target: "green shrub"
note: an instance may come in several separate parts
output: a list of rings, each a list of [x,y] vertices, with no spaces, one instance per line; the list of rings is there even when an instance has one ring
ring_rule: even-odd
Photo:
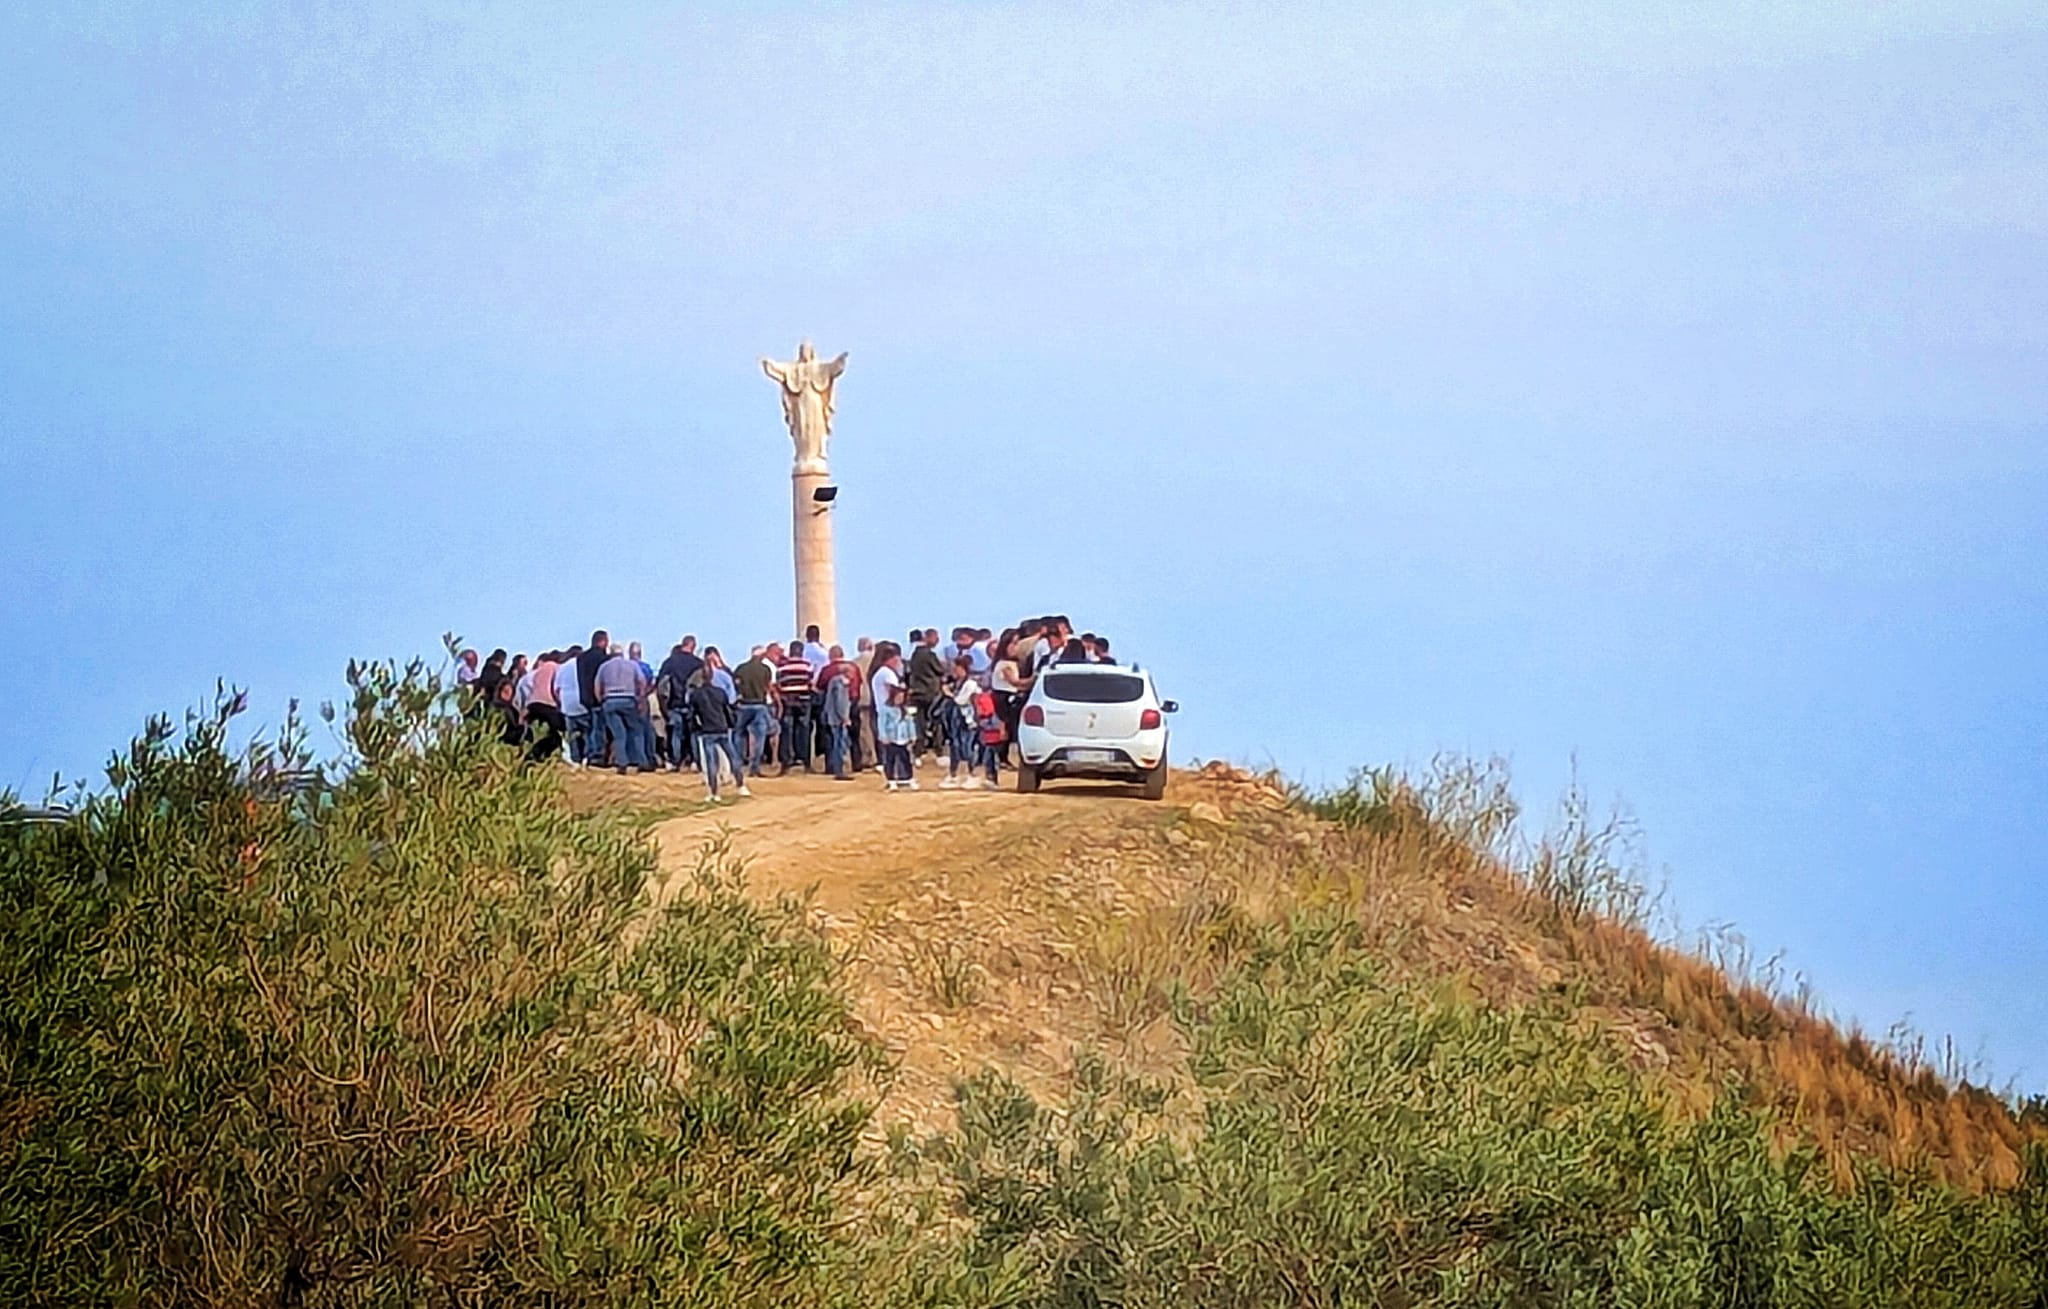
[[[657,911],[646,894],[653,849],[624,823],[574,815],[550,778],[451,713],[448,696],[420,667],[352,666],[341,764],[317,770],[294,722],[274,741],[231,752],[232,696],[177,730],[156,720],[65,823],[0,832],[0,1305],[947,1305],[1239,1309],[1261,1306],[2035,1306],[2048,1302],[2048,1159],[2037,1148],[2016,1191],[1980,1196],[1871,1166],[1846,1190],[1806,1151],[1777,1149],[1773,1124],[1730,1093],[1705,1120],[1674,1119],[1603,1034],[1563,1003],[1489,1008],[1457,983],[1390,980],[1353,923],[1312,914],[1261,925],[1232,916],[1234,948],[1212,986],[1159,988],[1185,1039],[1187,1074],[1155,1085],[1082,1058],[1068,1106],[1054,1111],[992,1073],[960,1085],[958,1135],[935,1143],[942,1190],[890,1189],[859,1150],[877,1052],[858,1038],[831,956],[790,905],[757,907],[717,846],[700,861],[693,890]],[[1420,798],[1369,774],[1332,801],[1332,818],[1495,857],[1512,836],[1494,771],[1441,776]],[[1603,838],[1584,822],[1560,886],[1594,892],[1573,912],[1605,912]]]
[[[953,1174],[963,1212],[975,1225],[956,1286],[1007,1286],[1002,1302],[1080,1309],[1098,1305],[1240,1307],[1432,1304],[1465,1306],[2038,1305],[2048,1288],[2048,1186],[2037,1154],[2025,1185],[2013,1195],[1970,1197],[1917,1177],[1870,1170],[1850,1192],[1835,1190],[1805,1152],[1774,1153],[1766,1121],[1729,1098],[1704,1122],[1672,1122],[1604,1041],[1557,1008],[1487,1009],[1456,990],[1383,982],[1345,926],[1278,928],[1210,1002],[1181,1009],[1203,1112],[1199,1135],[1175,1145],[1152,1090],[1088,1071],[1067,1115],[1041,1109],[1014,1087],[986,1077],[963,1085]]]
[[[156,720],[65,825],[0,834],[0,1296],[5,1305],[764,1304],[828,1298],[819,1273],[835,1259],[865,1106],[852,1096],[874,1055],[854,1038],[828,953],[788,915],[751,906],[716,859],[699,868],[698,890],[656,914],[643,890],[654,859],[645,841],[571,815],[548,778],[449,713],[447,694],[421,667],[351,666],[346,760],[306,786],[311,760],[295,723],[275,742],[229,751],[232,696],[179,732]]]

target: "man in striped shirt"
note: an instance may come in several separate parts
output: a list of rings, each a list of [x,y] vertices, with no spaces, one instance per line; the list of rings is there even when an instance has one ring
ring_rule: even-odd
[[[776,664],[775,688],[780,707],[781,722],[779,775],[786,775],[793,763],[800,763],[806,773],[812,771],[812,740],[814,727],[813,666],[805,656],[804,642],[793,639]]]

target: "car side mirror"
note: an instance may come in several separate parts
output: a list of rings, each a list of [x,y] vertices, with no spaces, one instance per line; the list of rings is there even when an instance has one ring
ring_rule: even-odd
[[[1162,712],[1169,714],[1178,712],[1179,708],[1178,702],[1173,700],[1164,700],[1160,706]]]

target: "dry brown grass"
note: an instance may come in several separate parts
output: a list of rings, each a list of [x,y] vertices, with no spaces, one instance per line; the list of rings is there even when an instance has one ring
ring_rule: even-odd
[[[1419,813],[1388,831],[1344,830],[1318,823],[1319,857],[1302,886],[1342,897],[1394,961],[1415,972],[1466,976],[1495,1002],[1515,1003],[1549,990],[1574,995],[1682,1112],[1704,1112],[1730,1078],[1739,1081],[1754,1102],[1780,1111],[1788,1132],[1814,1142],[1843,1183],[1852,1177],[1856,1157],[1874,1158],[1896,1166],[1924,1165],[1942,1179],[1970,1189],[2014,1185],[2028,1133],[2001,1098],[1975,1086],[1952,1084],[1927,1063],[1835,1026],[1800,997],[1787,997],[1707,959],[1656,941],[1641,928],[1592,915],[1562,915],[1523,880],[1437,831]],[[1213,768],[1211,782],[1220,801],[1271,788],[1255,779]]]
[[[887,797],[811,783],[760,783],[757,805],[671,819],[658,827],[669,865],[679,865],[722,823],[763,895],[810,891],[814,914],[842,956],[860,1020],[894,1054],[897,1070],[879,1119],[926,1131],[949,1126],[953,1081],[993,1065],[1042,1098],[1060,1101],[1079,1053],[1100,1049],[1135,1071],[1185,1085],[1183,1051],[1168,1008],[1179,988],[1200,995],[1245,954],[1258,925],[1310,907],[1338,910],[1356,921],[1390,973],[1451,984],[1500,1005],[1562,996],[1611,1037],[1676,1113],[1702,1113],[1732,1078],[1754,1102],[1780,1110],[1786,1136],[1811,1140],[1846,1183],[1858,1157],[1923,1166],[1966,1189],[2015,1183],[2026,1131],[1999,1097],[1962,1085],[1705,958],[1659,943],[1633,925],[1562,913],[1526,881],[1416,812],[1372,829],[1339,827],[1301,812],[1280,782],[1213,765],[1178,776],[1165,806],[1107,795]],[[580,802],[659,812],[683,794],[667,779],[594,778],[571,785]]]

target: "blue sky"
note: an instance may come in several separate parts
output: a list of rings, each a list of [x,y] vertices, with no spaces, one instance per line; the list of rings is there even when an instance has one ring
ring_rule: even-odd
[[[89,774],[151,711],[199,701],[219,675],[252,686],[260,714],[335,693],[347,657],[432,651],[443,629],[529,650],[604,626],[655,643],[691,630],[731,645],[780,634],[788,620],[787,438],[757,355],[850,349],[835,438],[842,612],[849,632],[1066,609],[1150,662],[1184,705],[1178,747],[1333,781],[1354,763],[1502,753],[1539,812],[1568,776],[1635,809],[1685,923],[1730,922],[1874,1031],[1906,1016],[2031,1091],[2048,1087],[2048,163],[2048,19],[2036,5],[1256,6],[515,7],[99,6],[66,3],[0,17],[0,553],[18,700],[0,720],[0,787]]]

